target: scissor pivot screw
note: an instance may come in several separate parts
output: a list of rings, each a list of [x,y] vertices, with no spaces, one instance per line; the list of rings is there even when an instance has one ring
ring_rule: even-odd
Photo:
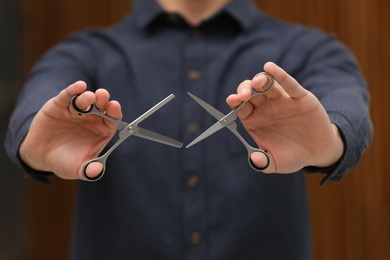
[[[129,133],[133,133],[134,132],[134,128],[131,126],[129,126],[128,129]]]

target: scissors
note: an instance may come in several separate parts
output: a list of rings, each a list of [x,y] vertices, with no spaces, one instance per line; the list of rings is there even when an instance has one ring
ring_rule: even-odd
[[[201,106],[215,118],[218,120],[215,124],[210,127],[189,144],[185,147],[188,148],[206,138],[218,131],[226,127],[241,141],[247,150],[248,156],[248,161],[250,166],[255,170],[260,172],[264,170],[269,166],[270,162],[270,158],[266,150],[264,150],[259,147],[259,149],[255,148],[248,144],[244,138],[240,134],[237,130],[237,125],[235,121],[237,118],[237,113],[248,101],[243,102],[237,107],[227,114],[225,115],[221,112],[204,101],[192,94],[188,92],[188,95],[191,97]],[[258,91],[252,88],[251,98],[258,95],[263,95],[269,92],[273,87],[274,83],[274,79],[272,75],[266,72],[260,72],[255,77],[262,75],[266,75],[270,80],[269,86],[265,87],[260,91]],[[262,153],[266,156],[267,160],[267,164],[263,167],[260,168],[254,165],[250,157],[253,152],[258,152]]]
[[[146,139],[156,142],[168,145],[175,147],[180,148],[182,147],[182,143],[173,139],[140,127],[138,125],[144,120],[170,101],[176,96],[172,94],[167,97],[154,106],[131,123],[130,124],[117,119],[113,118],[98,110],[96,106],[93,103],[88,110],[82,110],[78,108],[76,104],[76,100],[79,95],[72,96],[71,104],[72,108],[80,115],[91,114],[95,114],[109,120],[117,125],[117,129],[119,138],[115,144],[106,152],[102,155],[96,158],[90,160],[84,164],[82,171],[83,175],[87,181],[96,181],[100,179],[103,175],[105,171],[106,167],[106,161],[109,155],[125,140],[132,135]],[[93,162],[99,162],[103,164],[103,168],[99,175],[92,178],[86,175],[86,170],[87,166]]]

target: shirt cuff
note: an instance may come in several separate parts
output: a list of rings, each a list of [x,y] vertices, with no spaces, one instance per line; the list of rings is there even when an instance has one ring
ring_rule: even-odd
[[[344,150],[342,155],[340,159],[334,164],[330,166],[326,167],[322,167],[308,166],[304,168],[303,169],[304,172],[309,174],[316,173],[322,173],[327,175],[321,180],[320,185],[323,186],[326,182],[330,180],[335,181],[340,181],[344,175],[347,170],[348,169],[344,169],[343,164],[346,160],[348,147],[348,142],[344,132],[341,128],[337,123],[334,123],[337,127],[341,137],[344,144]]]
[[[49,178],[55,174],[51,172],[39,171],[35,170],[28,166],[21,158],[19,152],[17,155],[18,164],[21,168],[27,175],[29,177],[36,181],[37,181],[45,185],[50,186],[51,183]]]

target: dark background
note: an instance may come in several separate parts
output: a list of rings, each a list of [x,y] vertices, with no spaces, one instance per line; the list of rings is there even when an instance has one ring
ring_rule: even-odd
[[[374,122],[375,132],[374,142],[363,158],[362,162],[339,183],[328,183],[323,187],[318,186],[321,176],[311,175],[307,177],[313,223],[315,260],[343,260],[390,259],[390,212],[389,171],[385,162],[389,158],[390,110],[389,96],[390,66],[390,0],[257,0],[258,5],[265,11],[284,20],[322,28],[325,32],[333,33],[354,52],[360,63],[372,95],[371,114]],[[29,69],[42,53],[70,33],[91,26],[106,26],[121,20],[130,10],[129,0],[110,1],[90,0],[31,0],[27,1],[13,0],[0,0],[0,58],[1,138],[4,138],[5,128],[17,94]],[[77,189],[77,181],[66,181],[55,178],[51,187],[44,186],[24,177],[22,173],[10,163],[1,148],[0,153],[1,172],[0,177],[0,259],[68,259],[75,194]]]
[[[18,1],[12,0],[0,0],[0,139],[2,145],[6,129],[5,125],[13,108],[15,96],[19,89],[21,78],[21,34],[20,7]],[[25,224],[23,217],[25,213],[23,178],[5,155],[4,149],[0,149],[0,259],[22,259],[25,254],[24,250],[26,241],[24,236]]]

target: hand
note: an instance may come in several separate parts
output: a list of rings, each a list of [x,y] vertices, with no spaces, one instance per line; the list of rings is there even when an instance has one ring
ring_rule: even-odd
[[[55,97],[49,100],[40,110],[34,118],[31,124],[30,129],[20,147],[19,153],[23,161],[33,169],[43,171],[53,172],[58,176],[65,179],[83,179],[82,170],[84,163],[93,158],[97,157],[113,136],[115,134],[117,125],[97,115],[86,115],[80,116],[70,106],[70,102],[72,97],[77,94],[82,94],[76,99],[76,104],[78,108],[87,110],[91,104],[95,104],[98,109],[105,112],[110,116],[120,120],[122,116],[120,104],[115,101],[109,101],[109,92],[101,88],[95,92],[85,91],[87,87],[84,82],[78,81],[64,89]],[[92,178],[97,176],[101,172],[103,165],[97,162],[89,164],[86,170],[86,174]]]
[[[330,120],[325,110],[317,98],[310,92],[305,89],[293,78],[282,69],[272,62],[268,62],[264,67],[265,72],[272,74],[275,80],[274,87],[269,93],[250,98],[252,88],[259,89],[270,81],[266,75],[260,75],[254,79],[242,82],[237,89],[237,94],[230,95],[227,99],[227,103],[232,108],[237,107],[241,102],[251,100],[239,110],[238,115],[244,126],[257,144],[269,153],[271,160],[269,167],[262,172],[269,173],[293,173],[307,166],[327,167],[339,161],[343,153],[344,145],[337,128]],[[264,167],[267,161],[265,155],[258,153],[253,153],[251,157],[252,162],[259,168]]]

